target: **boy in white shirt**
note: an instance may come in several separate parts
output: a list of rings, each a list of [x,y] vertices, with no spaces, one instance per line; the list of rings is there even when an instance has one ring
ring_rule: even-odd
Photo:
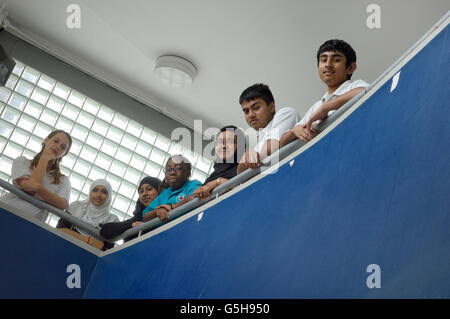
[[[306,143],[316,136],[319,132],[313,127],[366,88],[370,85],[362,80],[350,81],[352,75],[356,68],[356,53],[349,44],[342,40],[329,40],[321,45],[317,53],[317,59],[319,75],[321,79],[327,86],[328,90],[321,99],[312,106],[310,108],[302,119],[290,130],[283,136],[280,142],[280,147],[285,145],[298,138]]]
[[[246,152],[243,156],[237,169],[238,174],[249,168],[256,168],[262,165],[261,160],[279,149],[279,143],[282,135],[292,128],[300,119],[299,114],[292,108],[288,107],[282,108],[276,113],[274,98],[268,86],[264,84],[255,84],[243,91],[240,97],[239,101],[247,123],[254,129],[258,131],[258,142],[254,149]]]

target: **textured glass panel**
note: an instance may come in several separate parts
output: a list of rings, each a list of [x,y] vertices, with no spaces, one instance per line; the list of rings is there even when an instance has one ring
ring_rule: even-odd
[[[133,136],[128,134],[124,134],[122,141],[121,140],[121,145],[127,148],[132,151],[134,150],[138,141],[138,139],[137,138]]]
[[[117,191],[119,187],[121,182],[121,178],[109,172],[106,178],[110,183],[113,190],[113,191]]]
[[[0,171],[4,173],[9,175],[11,174],[12,164],[13,160],[8,158],[4,156],[1,156],[0,159]]]
[[[134,192],[136,187],[135,184],[124,181],[123,181],[119,189],[119,193],[129,198],[131,198]],[[135,182],[138,183],[138,182],[139,181]]]
[[[81,191],[82,188],[85,180],[85,176],[72,172],[71,176],[70,177],[71,187],[79,191]]]
[[[112,208],[111,213],[112,214],[116,215],[119,219],[121,221],[123,221],[126,217],[126,215],[120,211],[116,209]],[[118,243],[122,242],[123,244],[123,240],[121,240],[116,244],[121,245]]]
[[[86,138],[88,134],[88,129],[78,124],[75,124],[71,132],[71,135],[76,138],[80,140],[80,141],[84,141]]]
[[[92,185],[93,182],[94,181],[89,178],[85,181],[82,191],[82,193],[87,194],[89,194],[90,188],[91,184]]]
[[[113,125],[120,128],[120,129],[125,130],[125,129],[127,126],[128,122],[128,118],[118,113],[116,113],[112,122]]]
[[[0,136],[2,136],[6,138],[9,138],[10,135],[13,130],[14,126],[6,121],[0,120]]]
[[[157,133],[147,128],[144,128],[144,129],[141,136],[141,140],[142,140],[145,142],[151,144],[149,145],[153,145],[154,142],[156,138],[157,134]]]
[[[45,109],[42,114],[40,121],[42,121],[49,125],[54,126],[59,116],[59,114],[49,109]]]
[[[79,113],[79,109],[75,106],[67,103],[66,104],[62,112],[63,115],[70,119],[71,119],[75,120],[77,117]]]
[[[8,101],[11,94],[11,90],[8,89],[4,87],[0,87],[0,101],[6,103]]]
[[[23,146],[17,144],[10,141],[6,146],[4,150],[4,154],[5,154],[11,158],[16,158],[20,156],[22,152],[23,148]]]
[[[8,80],[5,85],[5,87],[10,88],[8,89],[14,90],[14,88],[16,84],[17,83],[19,78],[15,75],[11,74]]]
[[[56,83],[57,82],[53,79],[45,75],[42,75],[39,80],[37,84],[40,87],[50,92],[52,91]]]
[[[160,172],[162,168],[162,167],[150,161],[148,161],[144,170],[144,171],[148,176],[157,177]]]
[[[65,101],[62,99],[55,96],[51,96],[49,99],[49,101],[47,103],[47,107],[59,113],[60,113],[63,108],[65,104]]]
[[[113,207],[120,211],[127,211],[130,201],[129,199],[121,195],[117,194],[113,204]],[[123,216],[123,213],[122,214]]]
[[[138,170],[142,172],[145,167],[146,163],[146,159],[143,157],[136,154],[135,153],[132,157],[132,158],[129,165],[133,168]]]
[[[91,128],[92,124],[94,121],[94,116],[93,116],[86,112],[81,112],[77,120],[77,124],[78,123],[88,128]]]
[[[141,155],[146,158],[149,156],[152,148],[151,145],[146,143],[142,141],[139,141],[136,147],[135,152]]]
[[[112,172],[116,175],[120,177],[124,177],[123,176],[126,170],[126,165],[120,162],[115,160],[116,161],[113,161],[111,165],[110,170]]]
[[[66,176],[69,176],[71,171],[72,170],[70,170],[62,164],[60,166],[61,173]]]
[[[27,132],[16,127],[14,131],[11,136],[11,140],[21,145],[26,145],[27,142],[30,136],[30,133]]]
[[[72,104],[81,108],[83,104],[85,99],[86,99],[85,95],[82,94],[76,91],[72,90],[68,98],[68,101]]]
[[[106,154],[100,153],[99,153],[95,161],[95,164],[100,167],[108,171],[112,161],[112,157],[107,156]]]
[[[26,79],[28,81],[34,83],[32,84],[36,84],[41,73],[38,71],[28,66],[27,66],[24,71],[22,75],[22,78]]]
[[[140,124],[134,121],[131,121],[130,119],[130,123],[129,121],[126,131],[131,134],[137,137],[140,137],[141,133],[143,129],[143,126]]]
[[[86,143],[91,146],[97,148],[95,149],[100,149],[100,147],[102,144],[103,140],[103,136],[100,135],[91,131],[88,136],[86,140]]]
[[[158,149],[154,148],[153,149],[151,153],[150,158],[152,161],[161,165],[165,165],[165,159],[166,153]]]
[[[171,142],[168,138],[166,138],[161,135],[159,135],[156,140],[155,142],[155,146],[156,146],[160,149],[164,151],[166,151],[169,149]]]
[[[108,130],[109,126],[109,124],[101,120],[97,119],[96,119],[92,126],[91,130],[103,136],[105,136]]]
[[[117,152],[115,158],[125,163],[127,165],[131,158],[131,152],[128,150],[120,146]]]
[[[15,90],[17,92],[27,97],[31,97],[30,96],[33,91],[33,87],[34,88],[33,84],[21,79],[17,84]]]
[[[58,129],[63,130],[67,132],[71,132],[72,128],[74,124],[74,122],[66,118],[61,116],[58,120],[58,121],[55,126]]]
[[[114,127],[110,127],[106,136],[111,140],[116,142],[119,143],[120,143],[121,139],[122,139],[123,133],[122,131]]]
[[[134,184],[132,185],[136,185],[139,183],[140,175],[141,177],[141,172],[135,169],[128,167],[128,168],[124,176],[125,179],[130,182]],[[131,196],[132,193],[131,192],[129,196]]]
[[[165,177],[165,172],[164,174],[163,170],[161,170],[157,177],[158,179],[163,180]]]
[[[27,148],[35,153],[34,154],[34,155],[40,152],[42,148],[42,144],[43,140],[40,138],[33,136],[29,139],[29,140],[27,144]]]
[[[12,73],[16,75],[21,76],[22,73],[25,68],[25,66],[22,62],[15,60],[16,64],[14,68]]]
[[[106,139],[105,139],[101,147],[101,151],[109,155],[110,156],[114,157],[118,147],[118,144],[117,144]]]
[[[98,152],[97,149],[91,147],[86,145],[84,145],[84,146],[80,153],[80,157],[85,160],[92,163],[95,159]]]
[[[44,107],[41,105],[35,102],[31,101],[29,101],[26,106],[24,110],[24,112],[38,119]]]
[[[30,132],[32,132],[37,121],[28,115],[22,114],[21,118],[20,118],[18,123],[17,126],[21,128]]]
[[[182,154],[184,149],[182,146],[176,143],[172,142],[172,143],[169,150],[169,154],[172,155],[178,154]]]
[[[111,122],[111,121],[114,116],[114,111],[113,111],[109,108],[103,105],[100,108],[99,112],[97,116],[103,120],[107,122]]]
[[[3,149],[7,142],[7,139],[1,136],[0,137],[0,155],[3,151]]]
[[[78,156],[82,148],[83,144],[83,143],[79,141],[75,138],[72,137],[72,145],[70,150],[69,153],[71,153],[77,156]]]
[[[51,94],[46,91],[38,88],[36,88],[33,92],[31,96],[31,99],[41,104],[45,105],[50,95]]]
[[[20,116],[20,112],[12,107],[6,106],[2,113],[1,118],[13,124],[16,124]]]
[[[44,139],[53,131],[53,128],[41,122],[38,122],[35,128],[33,133],[38,136]]]
[[[8,102],[8,104],[19,110],[23,110],[24,107],[27,101],[27,98],[19,94],[15,93],[13,93],[10,98]]]
[[[89,178],[94,181],[95,180],[99,179],[103,179],[105,178],[107,173],[106,171],[95,166],[93,166],[89,175]]]
[[[72,170],[75,163],[77,159],[77,157],[69,152],[69,154],[68,154],[62,158],[62,162],[61,163],[69,169]]]
[[[70,88],[66,86],[61,83],[57,83],[53,91],[53,95],[54,94],[63,99],[66,100],[69,95],[70,91]]]
[[[31,159],[35,157],[34,156],[36,155],[36,153],[30,150],[26,149],[25,149],[22,155],[26,157],[27,159]]]
[[[94,100],[87,98],[83,106],[83,109],[88,112],[94,115],[96,115],[100,107],[100,103],[94,101]]]
[[[193,166],[195,166],[198,158],[198,155],[191,151],[186,149],[184,149],[184,152],[182,154],[185,158],[189,160]]]
[[[91,167],[91,164],[88,162],[79,158],[75,164],[73,170],[80,174],[84,175],[82,176],[87,176]]]

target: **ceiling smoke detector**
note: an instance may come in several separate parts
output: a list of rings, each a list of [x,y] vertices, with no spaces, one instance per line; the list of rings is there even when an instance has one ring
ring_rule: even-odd
[[[164,83],[171,86],[176,87],[186,87],[192,84],[196,74],[196,69],[194,65],[190,62],[185,59],[175,56],[166,55],[160,57],[157,59],[154,71],[160,80]]]

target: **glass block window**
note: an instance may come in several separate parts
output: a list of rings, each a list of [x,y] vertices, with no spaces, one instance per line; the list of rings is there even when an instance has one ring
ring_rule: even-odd
[[[70,202],[87,198],[90,185],[94,179],[105,178],[111,183],[113,191],[111,212],[117,214],[121,220],[130,218],[138,197],[136,188],[141,178],[147,175],[164,178],[163,167],[170,155],[181,154],[190,160],[193,166],[192,177],[203,182],[212,170],[213,162],[186,149],[149,128],[106,106],[38,71],[16,60],[16,66],[5,87],[0,87],[0,178],[9,182],[13,158],[24,156],[30,159],[41,150],[41,142],[52,130],[61,129],[71,133],[73,142],[70,152],[62,159],[61,166],[62,172],[69,177],[72,185]],[[50,215],[47,222],[55,227],[59,217]],[[0,188],[0,196],[6,191]]]

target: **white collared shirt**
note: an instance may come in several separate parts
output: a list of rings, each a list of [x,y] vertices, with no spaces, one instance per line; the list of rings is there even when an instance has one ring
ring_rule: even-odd
[[[298,112],[294,109],[289,107],[285,107],[276,112],[272,120],[268,123],[264,129],[260,130],[258,134],[258,140],[257,145],[253,148],[256,152],[260,153],[264,145],[267,141],[271,139],[275,140],[280,141],[283,134],[290,130],[300,119]]]
[[[328,90],[323,96],[322,99],[313,104],[309,109],[301,120],[295,125],[302,125],[306,124],[312,114],[324,103],[334,99],[337,97],[342,95],[356,88],[362,87],[365,88],[369,86],[369,84],[362,80],[357,80],[353,81],[347,80],[339,86],[333,94],[328,94]],[[328,116],[329,116],[336,111],[332,110],[328,112]]]

